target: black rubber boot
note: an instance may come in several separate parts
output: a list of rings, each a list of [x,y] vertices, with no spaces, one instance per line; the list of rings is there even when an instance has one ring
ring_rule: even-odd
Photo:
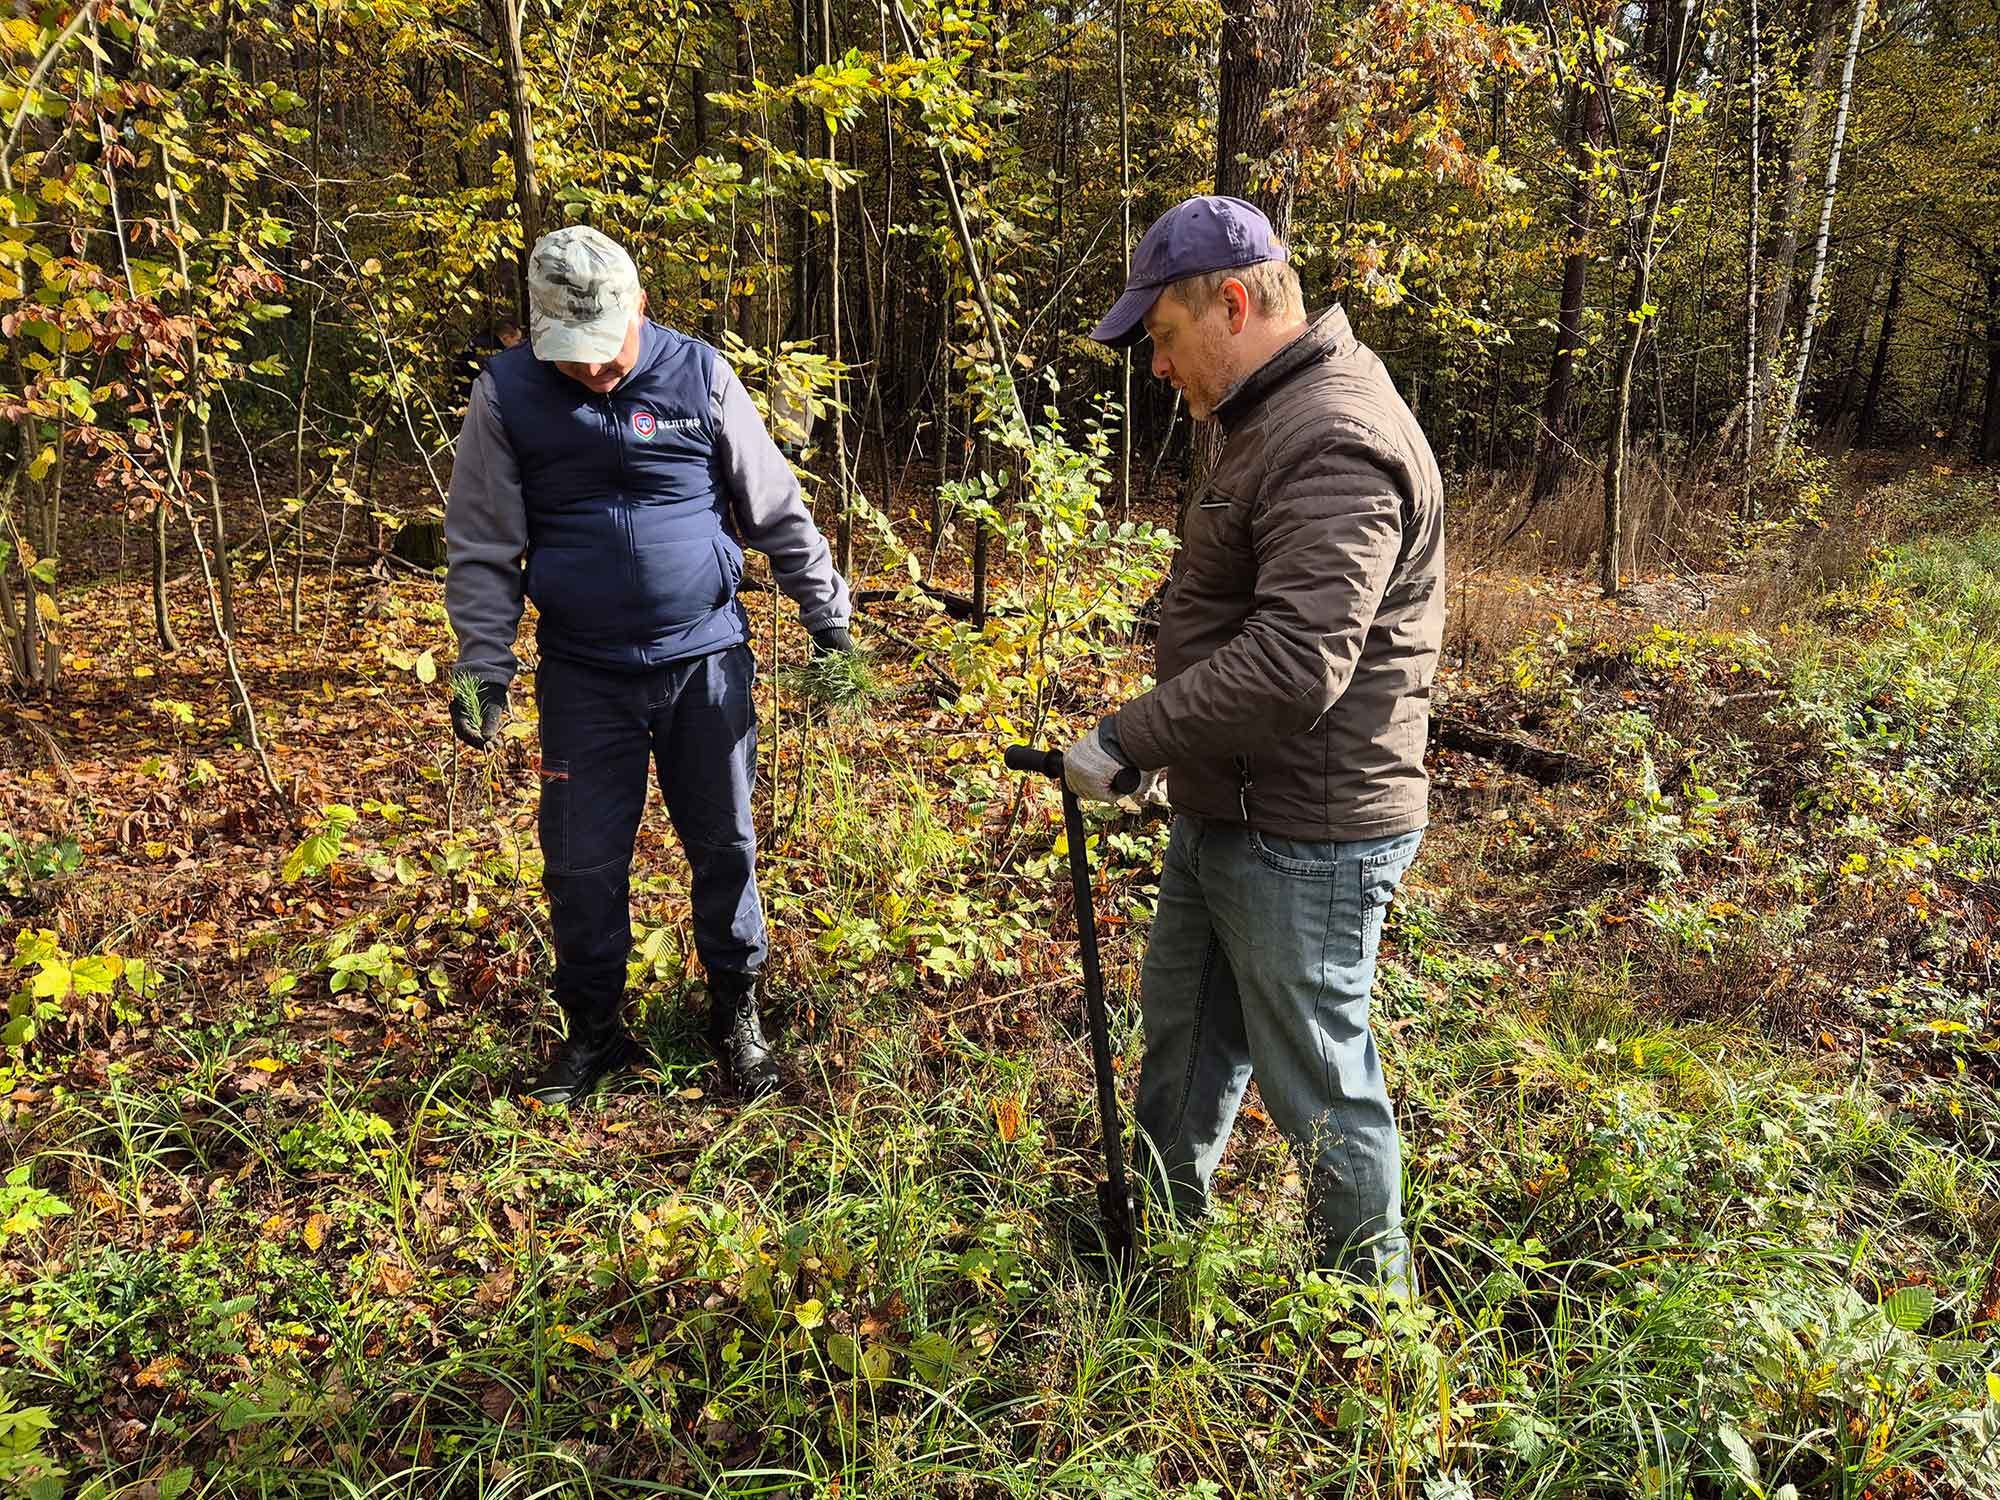
[[[706,1037],[727,1082],[746,1103],[770,1094],[778,1085],[778,1067],[761,1025],[762,984],[758,975],[738,973],[710,974],[711,1005]]]
[[[592,1026],[580,1023],[572,1013],[569,1036],[526,1091],[545,1106],[578,1105],[608,1078],[631,1069],[647,1059],[643,1048],[613,1015],[615,1019]]]

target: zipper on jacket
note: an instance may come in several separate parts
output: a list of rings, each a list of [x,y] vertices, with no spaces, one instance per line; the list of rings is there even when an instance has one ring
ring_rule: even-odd
[[[1238,755],[1233,757],[1239,780],[1239,808],[1243,822],[1246,827],[1250,825],[1249,796],[1253,785],[1247,756]]]
[[[612,512],[622,536],[631,588],[636,592],[641,586],[636,537],[632,523],[631,508],[626,499],[626,481],[627,467],[624,435],[617,417],[611,392],[595,396],[605,423],[608,438],[614,447],[617,465],[617,493],[612,499]]]
[[[616,454],[621,496],[623,492],[627,466],[625,436],[613,405],[612,394],[606,393],[598,397],[608,433],[612,441]]]

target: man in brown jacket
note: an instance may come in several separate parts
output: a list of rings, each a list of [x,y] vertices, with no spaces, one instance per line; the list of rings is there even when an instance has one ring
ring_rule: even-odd
[[[1442,482],[1427,440],[1375,354],[1357,342],[1339,306],[1308,320],[1288,253],[1258,209],[1236,198],[1202,197],[1183,203],[1153,224],[1136,252],[1126,291],[1092,336],[1117,348],[1151,336],[1153,373],[1182,391],[1196,420],[1220,421],[1226,440],[1213,474],[1182,509],[1180,552],[1161,608],[1156,687],[1123,705],[1065,753],[1066,778],[1078,795],[1108,800],[1121,767],[1164,772],[1175,819],[1141,986],[1146,1043],[1138,1115],[1179,1215],[1197,1217],[1253,1072],[1267,1110],[1309,1166],[1308,1211],[1323,1265],[1410,1290],[1398,1137],[1367,1015],[1384,913],[1423,836],[1428,787],[1423,758],[1443,617]]]

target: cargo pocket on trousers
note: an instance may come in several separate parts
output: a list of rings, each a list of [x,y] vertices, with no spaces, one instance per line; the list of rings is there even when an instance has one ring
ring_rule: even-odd
[[[537,763],[541,794],[538,816],[538,836],[543,858],[545,876],[568,873],[569,866],[571,778],[567,761],[543,760]]]

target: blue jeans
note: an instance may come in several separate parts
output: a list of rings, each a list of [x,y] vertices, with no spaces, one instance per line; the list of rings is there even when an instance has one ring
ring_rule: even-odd
[[[1408,1246],[1401,1227],[1401,1146],[1367,1017],[1384,914],[1422,839],[1421,831],[1363,842],[1304,843],[1261,834],[1239,825],[1181,815],[1174,822],[1141,982],[1145,1046],[1137,1113],[1179,1217],[1190,1221],[1200,1214],[1253,1071],[1267,1112],[1300,1154],[1308,1174],[1308,1214],[1323,1266],[1408,1287]]]
[[[599,1031],[618,1022],[632,940],[629,897],[631,860],[653,770],[689,860],[695,948],[707,972],[757,973],[769,949],[754,873],[756,846],[751,800],[755,766],[754,657],[745,644],[737,647],[631,674],[545,657],[538,672],[542,792],[538,825],[556,954],[555,991],[575,1033]]]

